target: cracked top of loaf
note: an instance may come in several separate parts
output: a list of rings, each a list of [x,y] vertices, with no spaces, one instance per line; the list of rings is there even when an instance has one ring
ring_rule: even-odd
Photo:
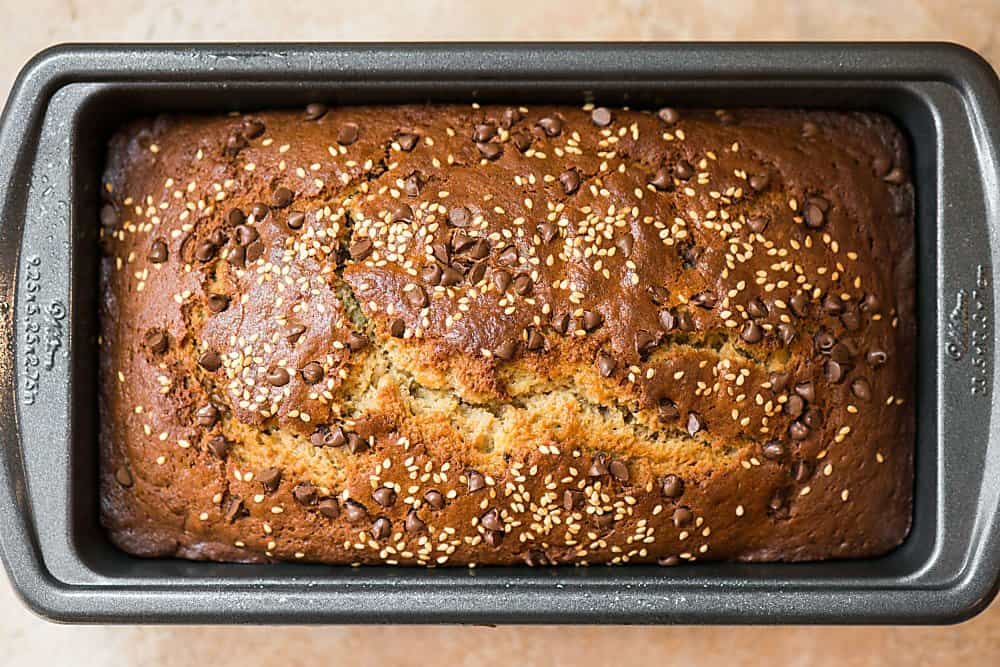
[[[432,565],[678,562],[710,559],[801,560],[879,555],[900,544],[910,526],[914,435],[914,309],[913,196],[904,138],[887,118],[874,114],[767,110],[629,110],[598,107],[410,106],[329,108],[315,103],[304,110],[209,116],[163,116],[130,124],[111,139],[102,190],[102,519],[115,543],[133,554],[237,561],[288,560]]]

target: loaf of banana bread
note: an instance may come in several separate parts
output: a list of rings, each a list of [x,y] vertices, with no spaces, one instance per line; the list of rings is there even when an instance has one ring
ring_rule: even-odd
[[[437,106],[337,107],[313,104],[302,110],[207,116],[165,116],[133,122],[112,137],[102,184],[101,518],[115,544],[131,554],[231,561],[299,560],[340,564],[418,565],[656,563],[667,565],[699,560],[792,561],[881,555],[901,543],[910,528],[914,439],[914,207],[905,138],[888,119],[877,114],[758,109],[637,111],[588,106]]]

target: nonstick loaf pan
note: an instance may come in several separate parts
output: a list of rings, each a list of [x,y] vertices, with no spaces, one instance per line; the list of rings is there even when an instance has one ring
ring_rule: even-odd
[[[271,45],[63,46],[43,52],[23,69],[0,123],[0,545],[10,578],[30,608],[49,618],[73,622],[288,623],[933,623],[960,621],[984,608],[996,593],[1000,576],[1000,418],[992,396],[997,383],[994,256],[1000,251],[1000,86],[993,70],[972,52],[946,44],[633,44]],[[97,291],[99,177],[107,138],[123,121],[164,111],[222,111],[301,106],[318,98],[341,104],[412,102],[596,103],[627,106],[798,107],[878,111],[890,115],[910,137],[917,197],[918,291],[918,430],[914,528],[903,546],[879,559],[798,564],[705,563],[685,567],[413,569],[332,567],[300,564],[244,565],[132,558],[112,547],[98,523],[97,464]]]

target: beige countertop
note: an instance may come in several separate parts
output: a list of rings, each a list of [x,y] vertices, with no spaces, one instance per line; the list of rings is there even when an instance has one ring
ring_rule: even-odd
[[[1000,3],[995,0],[839,0],[728,2],[724,0],[588,2],[582,1],[506,0],[491,2],[437,0],[344,2],[337,0],[307,3],[242,0],[238,3],[122,0],[33,0],[0,0],[0,15],[7,23],[0,58],[0,99],[4,99],[20,66],[35,52],[51,44],[67,41],[267,41],[410,40],[693,40],[762,39],[785,40],[944,40],[960,42],[980,51],[995,67],[1000,66]],[[45,623],[23,608],[4,579],[0,578],[0,665],[73,664],[79,667],[142,665],[252,665],[429,664],[455,666],[503,663],[586,666],[654,661],[672,665],[792,665],[802,667],[900,664],[968,667],[1000,663],[1000,601],[968,623],[946,628],[593,628],[325,627],[321,628],[69,627]]]

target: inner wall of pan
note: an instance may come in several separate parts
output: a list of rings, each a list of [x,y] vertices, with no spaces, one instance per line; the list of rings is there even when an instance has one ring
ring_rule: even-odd
[[[917,202],[918,346],[916,478],[913,527],[907,541],[890,555],[876,559],[788,565],[766,564],[703,563],[668,570],[649,566],[577,568],[580,577],[626,576],[752,578],[756,580],[901,578],[914,573],[931,561],[937,537],[936,374],[936,228],[935,222],[937,137],[932,110],[924,100],[901,89],[866,88],[853,84],[786,83],[774,86],[709,84],[599,83],[562,81],[539,83],[482,82],[435,84],[241,84],[220,94],[218,86],[204,84],[96,85],[77,115],[72,143],[74,220],[73,303],[75,309],[73,363],[74,397],[71,452],[70,543],[75,545],[81,564],[99,578],[188,579],[248,579],[338,575],[350,579],[399,578],[418,572],[427,577],[538,577],[544,572],[527,568],[484,568],[473,574],[461,569],[428,570],[371,567],[358,569],[289,564],[253,565],[198,563],[170,559],[144,560],[128,556],[111,545],[99,523],[98,470],[99,421],[97,400],[98,268],[97,237],[100,175],[104,167],[107,139],[124,121],[165,112],[221,112],[300,107],[317,100],[333,104],[458,103],[538,104],[543,103],[581,104],[588,102],[641,109],[665,106],[714,108],[751,106],[876,111],[890,115],[909,138]]]

